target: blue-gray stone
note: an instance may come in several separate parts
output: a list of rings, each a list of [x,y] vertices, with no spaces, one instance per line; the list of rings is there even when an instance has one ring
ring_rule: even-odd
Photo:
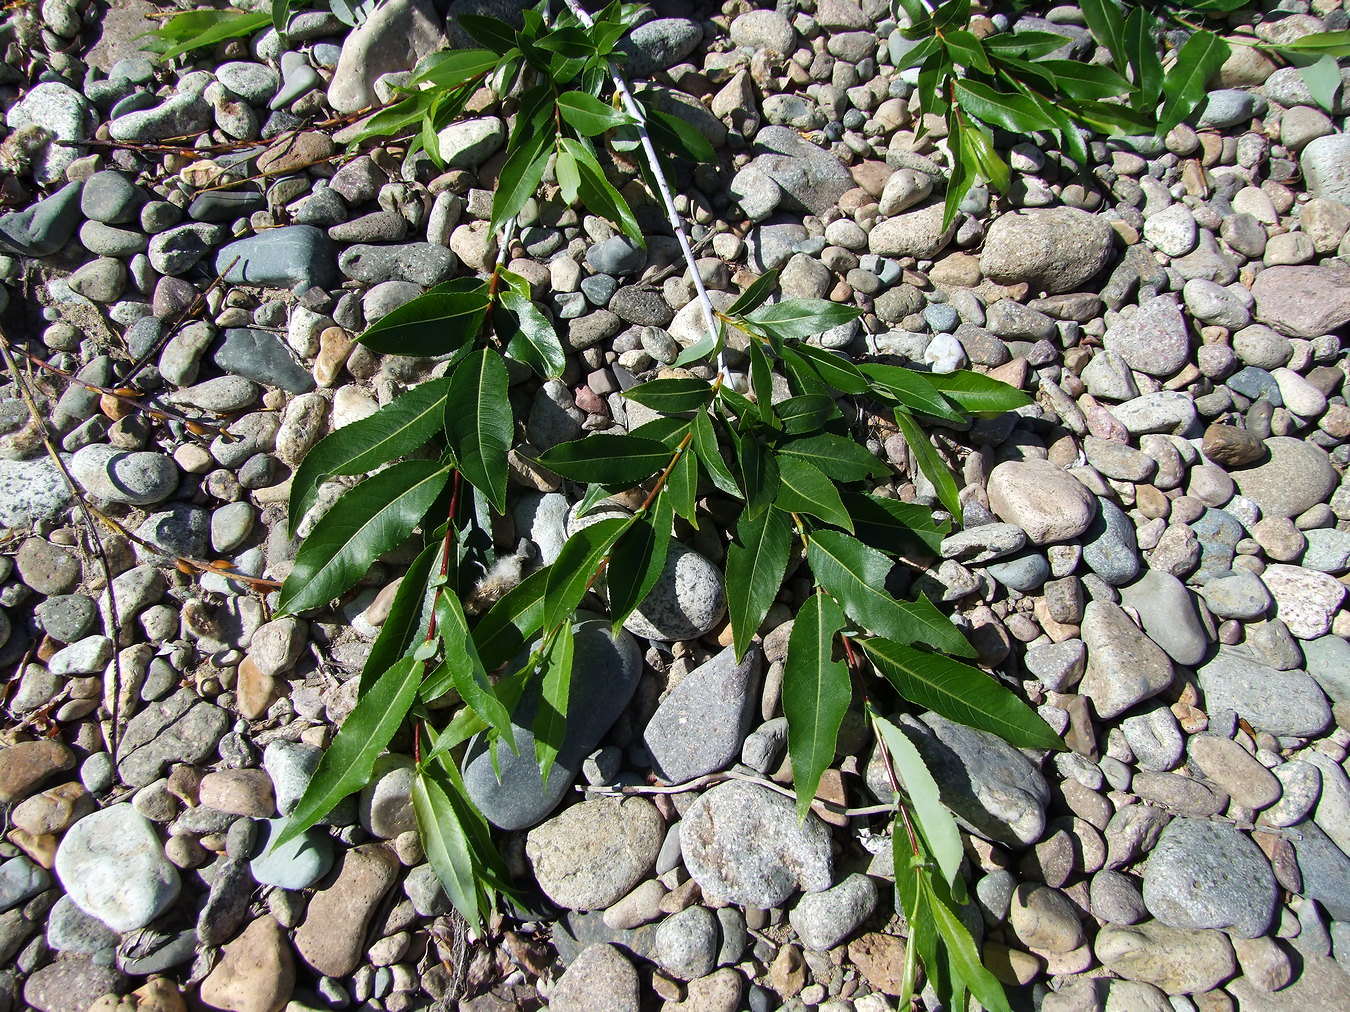
[[[217,190],[204,192],[197,195],[188,206],[187,213],[193,220],[204,222],[229,222],[249,215],[266,207],[265,195],[259,191],[249,190]]]
[[[377,284],[391,280],[402,280],[425,286],[432,286],[447,280],[453,273],[457,262],[454,254],[447,248],[435,243],[415,242],[406,244],[392,245],[356,244],[344,250],[339,259],[340,270],[346,277],[368,284]]]
[[[56,951],[90,955],[116,948],[121,934],[106,926],[103,922],[81,910],[68,896],[63,895],[57,901],[47,915],[46,935],[48,944]]]
[[[647,77],[658,71],[669,69],[693,52],[703,40],[703,32],[699,23],[683,18],[659,18],[636,27],[615,46],[616,51],[627,56],[626,70],[631,77]]]
[[[1004,586],[1025,593],[1029,593],[1041,587],[1051,575],[1050,565],[1044,556],[1033,548],[1020,553],[986,564],[985,569],[988,574]]]
[[[278,387],[294,394],[306,393],[314,389],[315,383],[311,373],[294,360],[281,340],[273,333],[245,328],[226,329],[223,342],[213,355],[213,360],[223,370],[268,386]]]
[[[124,174],[115,170],[105,170],[94,173],[86,180],[81,195],[80,207],[84,216],[92,221],[108,224],[118,224],[134,220],[136,212],[143,198],[139,188]]]
[[[256,823],[257,838],[249,868],[257,883],[292,890],[308,888],[325,875],[331,867],[334,859],[334,850],[331,838],[321,830],[312,828],[277,847],[272,848],[272,840],[278,837],[287,823],[287,819],[271,819]]]
[[[1303,880],[1303,896],[1316,900],[1326,908],[1328,914],[1335,920],[1350,921],[1350,859],[1313,820],[1309,819],[1292,828],[1289,835],[1294,844],[1295,854]]]
[[[653,771],[666,782],[677,783],[727,768],[738,756],[748,730],[757,694],[754,690],[760,667],[760,651],[753,644],[738,664],[733,647],[728,647],[686,675],[661,703],[647,725],[643,740],[652,759]]]
[[[8,910],[48,888],[51,883],[51,876],[46,870],[22,854],[0,863],[0,911]]]
[[[502,829],[515,830],[530,827],[545,819],[570,789],[585,759],[627,706],[640,678],[642,667],[641,653],[635,639],[623,630],[612,640],[608,620],[584,619],[574,627],[575,645],[572,682],[566,732],[546,786],[542,780],[535,756],[535,739],[531,729],[539,702],[537,692],[527,692],[513,713],[516,752],[505,742],[499,742],[495,752],[501,779],[494,771],[488,743],[480,736],[470,741],[464,763],[464,781],[468,795],[491,822]]]
[[[1278,736],[1306,737],[1322,733],[1331,723],[1331,707],[1319,684],[1305,671],[1297,669],[1279,671],[1240,651],[1225,647],[1197,671],[1206,711],[1231,710],[1258,730]]]
[[[955,330],[960,322],[959,315],[954,307],[946,303],[928,305],[923,312],[924,317],[930,328],[936,332],[949,333]]]
[[[1209,92],[1207,98],[1194,121],[1197,129],[1223,129],[1251,119],[1255,110],[1255,96],[1247,89],[1220,89]]]
[[[1246,834],[1232,825],[1191,818],[1176,818],[1163,831],[1149,857],[1143,876],[1143,898],[1148,911],[1163,924],[1182,929],[1221,928],[1240,938],[1255,938],[1268,930],[1278,902],[1278,888],[1269,863],[1260,848]]]
[[[44,257],[59,250],[68,243],[81,221],[80,200],[82,182],[72,182],[26,209],[10,212],[0,217],[0,251],[19,256]]]
[[[1208,650],[1208,639],[1193,596],[1176,576],[1157,570],[1148,570],[1141,578],[1122,589],[1122,600],[1138,612],[1145,633],[1177,663],[1190,667],[1202,662]]]
[[[580,282],[580,291],[592,305],[601,307],[606,306],[618,287],[617,279],[607,274],[600,273],[588,276]]]
[[[229,283],[281,288],[306,287],[334,288],[338,281],[333,244],[323,230],[307,225],[292,225],[268,230],[264,233],[235,241],[222,248],[215,258],[215,269]]]
[[[93,599],[82,593],[51,596],[36,607],[36,614],[44,631],[60,642],[68,644],[73,643],[91,632],[98,618],[98,609]]]
[[[1129,582],[1137,576],[1141,565],[1134,525],[1128,516],[1111,500],[1098,496],[1099,513],[1083,536],[1083,559],[1090,569],[1113,586],[1119,586]]]
[[[1192,583],[1201,587],[1211,580],[1231,571],[1237,543],[1245,537],[1246,533],[1240,522],[1226,511],[1215,508],[1208,508],[1190,525],[1199,543],[1201,555],[1199,568],[1188,580]]]
[[[1230,389],[1252,400],[1265,396],[1273,406],[1280,407],[1283,403],[1276,380],[1270,372],[1255,366],[1246,366],[1228,378],[1225,383]]]
[[[646,251],[624,236],[614,236],[591,247],[586,254],[587,265],[595,272],[619,277],[634,274],[641,270],[647,261]]]
[[[1350,532],[1340,530],[1333,528],[1319,528],[1306,531],[1307,547],[1300,561],[1302,567],[1334,575],[1341,575],[1350,569]]]
[[[1335,704],[1350,701],[1350,642],[1340,636],[1329,634],[1301,642],[1307,670]]]

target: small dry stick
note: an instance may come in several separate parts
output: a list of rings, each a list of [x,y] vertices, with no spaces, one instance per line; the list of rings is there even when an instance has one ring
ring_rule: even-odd
[[[612,788],[577,786],[578,791],[606,796],[653,795],[668,795],[688,792],[729,780],[739,780],[763,786],[795,801],[797,796],[793,791],[770,780],[732,770],[703,775],[681,784],[658,786],[628,786]],[[862,817],[895,812],[895,806],[887,804],[849,808],[832,801],[817,797],[812,800],[831,812],[849,817]]]

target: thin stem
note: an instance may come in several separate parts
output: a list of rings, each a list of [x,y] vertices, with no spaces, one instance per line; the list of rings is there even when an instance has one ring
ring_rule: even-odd
[[[703,775],[681,784],[658,786],[629,786],[610,788],[600,788],[588,786],[577,786],[578,791],[605,796],[658,795],[668,795],[691,792],[711,785],[729,780],[737,780],[757,784],[796,801],[795,792],[768,779],[731,770]],[[832,801],[817,797],[812,801],[833,813],[852,818],[858,818],[894,812],[896,806],[886,804],[849,808]]]
[[[613,83],[629,115],[633,118],[652,178],[656,184],[669,221],[689,269],[696,294],[702,308],[709,334],[715,337],[718,332],[717,314],[700,275],[695,257],[680,215],[675,207],[673,194],[666,179],[646,125],[646,120],[641,108],[632,95],[625,80],[612,62],[607,59],[606,65]],[[568,7],[583,25],[589,29],[595,22],[576,0],[565,0]],[[718,376],[729,376],[723,353],[718,349]]]

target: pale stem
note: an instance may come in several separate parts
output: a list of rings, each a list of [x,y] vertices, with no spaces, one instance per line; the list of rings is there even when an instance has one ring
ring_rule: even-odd
[[[654,146],[650,138],[641,108],[633,97],[624,78],[611,61],[605,60],[611,79],[624,105],[626,111],[634,120],[641,144],[668,218],[689,269],[698,300],[702,308],[709,334],[715,338],[718,332],[716,312],[703,282],[679,212],[675,208],[673,194],[665,177]],[[588,28],[594,26],[593,18],[574,0],[564,0],[571,12]],[[722,351],[718,351],[718,373],[725,381],[730,378]]]

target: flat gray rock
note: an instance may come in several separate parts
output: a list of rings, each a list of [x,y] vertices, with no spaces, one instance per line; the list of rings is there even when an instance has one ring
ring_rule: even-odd
[[[307,225],[291,225],[268,230],[264,233],[238,240],[225,246],[217,253],[214,264],[216,272],[225,274],[225,282],[270,288],[317,287],[328,289],[334,287],[338,279],[335,267],[335,251],[331,241],[323,230]]]
[[[1161,922],[1177,928],[1223,928],[1238,937],[1253,938],[1264,934],[1271,924],[1278,900],[1278,889],[1270,865],[1260,848],[1244,833],[1232,825],[1200,819],[1177,818],[1165,828],[1148,859],[1143,875],[1143,899],[1150,913]]]
[[[1325,731],[1331,722],[1331,706],[1317,682],[1304,670],[1278,671],[1244,654],[1221,648],[1210,661],[1198,669],[1199,684],[1205,698],[1205,709],[1210,712],[1223,708],[1231,710],[1260,730],[1276,735],[1313,736]]]
[[[1171,660],[1160,646],[1144,635],[1119,606],[1103,600],[1093,600],[1086,605],[1081,634],[1087,648],[1087,668],[1079,690],[1090,699],[1099,718],[1109,719],[1166,689],[1173,682],[1174,672]]]
[[[128,804],[116,804],[84,817],[65,833],[56,854],[55,871],[70,898],[76,905],[114,930],[124,932],[143,927],[166,910],[179,895],[180,881],[177,870],[164,856],[163,846],[150,821]]]
[[[738,757],[753,714],[756,695],[754,691],[760,668],[760,652],[753,644],[740,662],[736,662],[734,648],[728,647],[689,673],[658,707],[648,724],[643,737],[657,775],[667,782],[678,783],[726,768]]]

